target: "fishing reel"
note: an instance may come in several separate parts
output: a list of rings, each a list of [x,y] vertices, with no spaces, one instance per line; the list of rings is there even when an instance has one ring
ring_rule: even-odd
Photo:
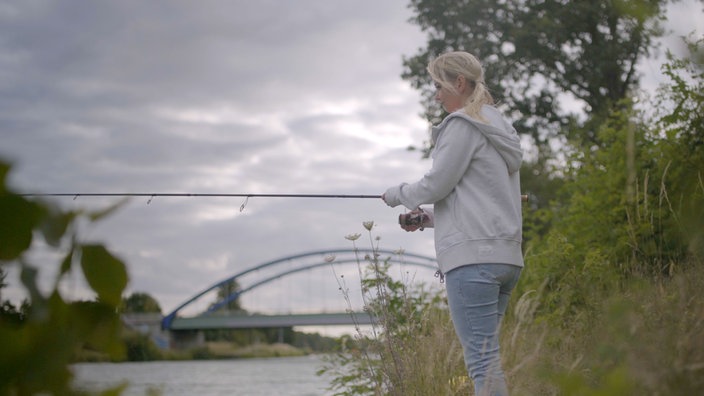
[[[399,217],[399,224],[403,227],[418,227],[419,230],[424,231],[424,223],[429,219],[428,215],[421,210],[420,212],[400,214]]]

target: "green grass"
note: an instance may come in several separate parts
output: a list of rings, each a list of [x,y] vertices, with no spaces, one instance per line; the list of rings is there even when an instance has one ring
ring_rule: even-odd
[[[631,279],[621,289],[604,296],[598,303],[598,309],[572,317],[564,317],[562,323],[544,321],[537,316],[524,325],[513,315],[503,328],[504,363],[514,395],[687,395],[704,394],[704,268],[700,262],[669,278],[663,279]]]

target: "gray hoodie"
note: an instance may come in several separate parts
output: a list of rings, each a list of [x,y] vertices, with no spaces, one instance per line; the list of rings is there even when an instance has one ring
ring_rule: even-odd
[[[482,263],[499,263],[523,266],[523,258],[521,249],[522,227],[519,170],[522,160],[520,140],[514,128],[494,107],[484,106],[481,113],[490,123],[486,124],[467,115],[461,110],[448,115],[432,132],[434,147],[431,156],[433,160],[432,167],[419,182],[410,184],[404,183],[388,189],[384,197],[389,206],[394,207],[401,204],[412,210],[424,204],[434,204],[433,208],[422,208],[431,215],[435,233],[435,247],[440,270],[444,273],[463,265]]]

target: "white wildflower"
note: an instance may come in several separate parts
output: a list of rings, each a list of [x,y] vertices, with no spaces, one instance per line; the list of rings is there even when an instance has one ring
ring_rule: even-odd
[[[365,227],[370,232],[374,225],[374,222],[372,221],[367,221],[363,222],[364,229]]]
[[[354,241],[358,239],[361,235],[362,234],[356,233],[354,234],[350,234],[346,236],[345,235],[345,239],[352,241]]]

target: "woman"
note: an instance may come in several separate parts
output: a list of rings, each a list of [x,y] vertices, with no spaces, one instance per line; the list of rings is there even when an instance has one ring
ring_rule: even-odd
[[[430,62],[427,69],[437,88],[436,99],[449,114],[432,132],[432,167],[418,182],[411,184],[404,183],[388,189],[381,197],[391,207],[402,205],[412,210],[409,215],[421,216],[422,224],[401,225],[408,232],[424,227],[435,227],[435,246],[441,279],[445,279],[449,307],[456,333],[463,347],[465,362],[477,395],[508,395],[499,355],[498,330],[512,290],[518,281],[523,265],[521,246],[522,228],[519,171],[522,160],[520,141],[515,130],[493,105],[493,100],[484,83],[482,66],[474,56],[465,52],[450,52],[440,56]],[[424,204],[433,204],[432,208],[419,208]]]

